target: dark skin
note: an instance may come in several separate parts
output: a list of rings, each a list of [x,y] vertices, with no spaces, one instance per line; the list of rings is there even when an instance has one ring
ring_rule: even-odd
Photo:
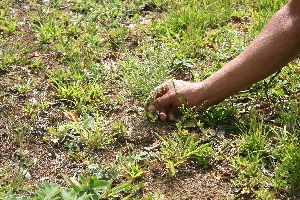
[[[168,118],[172,122],[179,111],[179,107],[183,104],[187,104],[199,108],[206,108],[216,104],[259,81],[264,79],[277,71],[286,65],[300,53],[300,0],[291,0],[273,16],[261,32],[242,53],[208,78],[201,82],[189,82],[178,80],[169,80],[164,82],[153,91],[148,99],[145,109],[152,112],[158,112],[161,120],[165,122]]]

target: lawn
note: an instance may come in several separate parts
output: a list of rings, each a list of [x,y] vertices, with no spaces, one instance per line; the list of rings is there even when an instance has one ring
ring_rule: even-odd
[[[0,199],[79,199],[129,199],[140,200],[185,199],[297,199],[300,195],[300,150],[299,146],[300,124],[300,56],[278,72],[203,112],[191,107],[183,107],[175,122],[161,122],[155,113],[145,112],[143,106],[150,92],[161,83],[170,78],[192,81],[202,81],[244,50],[257,35],[271,16],[285,4],[287,0],[234,1],[192,0],[172,1],[168,0],[1,0],[0,8]]]

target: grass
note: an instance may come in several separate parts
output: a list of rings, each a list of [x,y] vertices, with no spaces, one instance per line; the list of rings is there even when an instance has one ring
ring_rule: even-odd
[[[259,32],[270,17],[288,1],[277,1],[263,0],[256,2],[245,0],[234,1],[224,0],[217,3],[211,0],[200,1],[140,0],[127,1],[71,0],[30,1],[18,2],[6,0],[0,2],[0,81],[11,80],[11,92],[22,98],[29,96],[22,105],[14,105],[14,98],[9,99],[8,90],[2,95],[0,100],[21,108],[21,121],[7,113],[13,127],[8,136],[22,149],[27,138],[33,138],[29,131],[37,128],[38,120],[53,108],[53,101],[58,102],[57,112],[66,113],[69,119],[46,124],[48,130],[46,135],[42,135],[38,140],[59,142],[54,144],[64,147],[66,157],[71,160],[86,163],[86,167],[76,178],[63,175],[67,187],[52,182],[39,184],[29,187],[23,182],[27,180],[24,174],[5,163],[6,168],[0,168],[0,199],[13,199],[19,197],[27,199],[167,199],[159,190],[143,196],[149,184],[145,184],[147,175],[160,171],[167,175],[162,178],[170,181],[181,177],[185,169],[189,170],[196,166],[201,169],[217,170],[217,166],[228,165],[234,169],[229,179],[235,191],[232,198],[274,199],[295,198],[300,195],[299,185],[300,181],[299,118],[299,94],[300,66],[298,57],[278,73],[244,90],[220,104],[200,113],[189,107],[182,108],[182,115],[177,118],[173,131],[163,135],[164,127],[155,128],[154,132],[146,132],[150,144],[154,140],[160,147],[149,152],[141,150],[139,145],[145,141],[132,142],[129,138],[137,131],[128,125],[123,116],[138,116],[137,125],[141,118],[149,122],[161,123],[154,117],[144,118],[150,114],[143,111],[142,106],[151,90],[168,78],[188,77],[197,81],[203,80],[241,52]],[[24,75],[24,71],[45,75],[54,95],[44,100],[31,100],[40,94],[38,89],[39,81]],[[23,159],[24,155],[19,155],[19,167],[23,172],[33,164]],[[96,150],[119,158],[115,161],[104,156],[99,161]],[[13,13],[12,7],[25,8],[28,17],[25,21],[21,12]],[[31,40],[22,42],[24,34],[32,34]],[[49,56],[55,55],[55,62],[49,62]],[[51,114],[48,121],[56,121]]]
[[[186,131],[181,132],[172,134],[173,137],[171,137],[166,140],[161,135],[157,135],[162,142],[161,148],[162,154],[160,157],[161,160],[165,162],[166,167],[169,169],[169,173],[170,177],[175,176],[177,171],[176,167],[185,162],[194,159],[197,165],[207,166],[209,162],[211,155],[212,157],[213,151],[211,147],[210,148],[211,143],[207,143],[205,144],[199,145],[201,141],[199,137],[196,135],[191,134]]]

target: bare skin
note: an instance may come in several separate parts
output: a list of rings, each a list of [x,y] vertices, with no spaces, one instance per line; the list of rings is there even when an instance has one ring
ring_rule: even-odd
[[[147,105],[145,105],[145,109],[152,112],[159,112],[160,120],[165,121],[169,118],[172,122],[175,118],[175,114],[179,112],[179,108],[183,103],[200,108],[205,108],[216,104],[259,81],[264,79],[280,69],[286,65],[300,53],[300,0],[291,0],[273,16],[261,32],[242,53],[208,78],[201,82],[189,82],[178,80],[169,80],[163,83],[153,91],[148,99]]]

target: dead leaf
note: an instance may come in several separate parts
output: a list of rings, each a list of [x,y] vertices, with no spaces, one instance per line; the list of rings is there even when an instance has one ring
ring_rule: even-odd
[[[143,20],[140,24],[141,26],[145,26],[146,25],[152,21],[151,19],[147,19]]]
[[[144,150],[149,151],[153,150],[160,147],[160,144],[158,142],[154,142],[151,147],[144,147]]]
[[[131,24],[127,26],[129,29],[134,29],[138,26],[135,24]]]
[[[80,122],[81,121],[79,117],[74,113],[69,111],[65,111],[67,112],[63,112],[65,117],[65,120],[68,122]]]
[[[272,112],[272,108],[273,104],[269,102],[261,102],[260,105],[256,106],[255,108],[259,113],[264,114],[268,114]]]
[[[25,115],[20,118],[22,120],[29,119],[33,116],[31,114],[27,114]]]
[[[34,57],[38,57],[42,55],[38,52],[34,52],[33,55]]]

